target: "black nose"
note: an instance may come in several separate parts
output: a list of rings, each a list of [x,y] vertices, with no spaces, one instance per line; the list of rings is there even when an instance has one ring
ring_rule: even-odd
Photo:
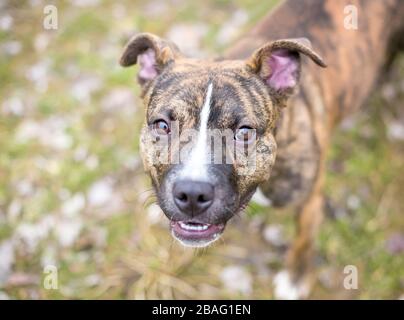
[[[214,187],[210,183],[197,181],[185,180],[175,182],[173,190],[174,200],[178,208],[183,212],[188,215],[193,216],[197,215],[203,212],[213,203],[214,197]]]

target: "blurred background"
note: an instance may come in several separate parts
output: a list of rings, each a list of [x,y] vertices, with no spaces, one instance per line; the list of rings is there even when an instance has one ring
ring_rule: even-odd
[[[123,69],[117,64],[122,48],[131,35],[139,31],[148,31],[173,40],[189,55],[204,57],[220,53],[277,4],[277,0],[192,1],[178,0],[121,1],[93,0],[45,1],[40,0],[20,1],[0,0],[0,299],[62,299],[225,298],[245,298],[272,299],[272,276],[282,268],[285,251],[294,231],[293,216],[291,210],[274,210],[252,202],[245,215],[232,219],[221,241],[206,250],[185,250],[170,237],[166,218],[155,204],[149,181],[144,174],[138,152],[138,137],[143,117],[143,108],[138,97],[139,89],[135,81],[136,68]],[[388,78],[379,85],[362,111],[345,120],[335,135],[333,147],[329,155],[326,190],[327,202],[326,218],[318,240],[318,280],[312,298],[375,298],[404,299],[404,55],[396,61]],[[343,285],[343,269],[347,264],[358,267],[359,285],[358,290],[344,290]],[[49,31],[43,28],[44,6],[54,4],[58,11],[58,29]],[[58,267],[58,290],[44,289],[44,268],[49,265]]]

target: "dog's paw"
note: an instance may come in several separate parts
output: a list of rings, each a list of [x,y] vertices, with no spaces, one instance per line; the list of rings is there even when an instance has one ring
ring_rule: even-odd
[[[276,274],[273,280],[274,290],[274,295],[276,299],[291,300],[303,299],[307,298],[310,292],[310,286],[308,282],[302,281],[298,283],[293,282],[292,278],[290,274],[287,270],[283,270]]]

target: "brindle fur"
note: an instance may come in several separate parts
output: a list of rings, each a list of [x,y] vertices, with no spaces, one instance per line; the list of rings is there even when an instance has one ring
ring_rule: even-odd
[[[144,102],[147,107],[146,124],[151,125],[153,121],[163,116],[180,122],[180,131],[191,128],[198,129],[200,111],[203,101],[207,83],[212,82],[215,88],[212,98],[212,109],[210,114],[209,123],[210,128],[223,130],[228,128],[235,130],[244,120],[255,127],[259,136],[258,144],[262,146],[257,152],[256,169],[249,175],[243,175],[241,179],[237,174],[242,163],[233,163],[232,174],[237,194],[244,196],[234,200],[233,205],[228,205],[234,211],[245,205],[250,199],[257,184],[268,180],[275,157],[276,144],[273,139],[273,134],[277,113],[272,98],[269,94],[265,85],[250,69],[243,61],[200,61],[189,59],[181,59],[166,66],[159,77],[151,84],[147,84],[143,93]],[[154,152],[152,147],[154,138],[145,127],[142,134],[141,146],[145,167],[150,173],[155,186],[159,187],[170,165],[160,165],[153,162]],[[160,199],[160,203],[164,208],[164,199]]]
[[[161,116],[179,120],[181,127],[197,127],[207,82],[214,82],[213,108],[209,121],[209,127],[234,129],[245,120],[257,127],[258,145],[257,169],[253,175],[237,176],[237,162],[231,168],[237,193],[244,196],[233,200],[240,208],[247,203],[258,184],[275,206],[295,205],[297,209],[297,236],[289,251],[287,263],[296,285],[311,280],[309,273],[313,252],[313,241],[322,219],[323,199],[321,193],[324,177],[325,156],[333,128],[346,115],[359,108],[365,101],[381,73],[404,43],[403,30],[404,2],[399,0],[374,1],[370,0],[287,0],[261,21],[257,26],[226,53],[223,61],[200,61],[183,57],[175,45],[151,35],[146,35],[130,50],[126,50],[120,62],[124,65],[135,64],[137,55],[146,49],[152,47],[159,52],[157,61],[160,74],[155,80],[142,84],[142,94],[146,108],[146,123],[141,140],[141,148],[146,169],[150,174],[157,189],[169,165],[156,166],[151,162],[153,141],[146,126]],[[302,67],[303,71],[298,92],[290,99],[269,91],[260,77],[268,71],[259,68],[261,58],[278,39],[308,37],[317,51],[327,60],[328,68],[321,70],[303,56]],[[358,8],[359,20],[358,30],[348,30],[344,28],[344,6],[353,4]],[[305,48],[297,51],[309,57],[319,65],[324,65],[319,55]]]
[[[264,42],[282,38],[303,36],[309,38],[315,48],[327,60],[328,68],[320,72],[309,63],[303,63],[303,73],[299,92],[288,103],[289,107],[282,112],[276,131],[277,151],[277,159],[269,181],[260,187],[272,201],[275,206],[294,204],[297,208],[297,235],[288,255],[288,266],[297,282],[312,281],[308,272],[311,266],[313,251],[313,241],[322,219],[323,199],[321,193],[324,177],[325,157],[333,129],[342,118],[356,110],[364,104],[372,89],[394,57],[404,46],[404,3],[399,0],[376,1],[354,0],[308,0],[306,1],[286,1],[264,19],[249,33],[227,52],[226,58],[247,57],[252,51],[257,42]],[[348,30],[344,28],[344,8],[348,5],[355,5],[358,9],[358,30]]]

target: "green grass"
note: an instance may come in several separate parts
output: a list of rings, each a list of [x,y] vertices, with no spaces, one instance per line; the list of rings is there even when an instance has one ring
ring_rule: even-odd
[[[143,14],[149,2],[127,1],[120,7],[113,1],[102,1],[95,7],[83,8],[64,3],[58,4],[60,29],[56,31],[41,30],[42,8],[22,5],[6,13],[16,18],[12,30],[0,32],[0,42],[19,40],[23,47],[19,54],[0,59],[0,107],[8,98],[19,97],[25,108],[21,116],[0,111],[0,120],[0,244],[13,237],[15,241],[15,260],[11,273],[38,277],[40,283],[0,284],[0,289],[12,298],[125,298],[271,298],[271,277],[282,265],[283,251],[269,246],[262,237],[258,226],[275,223],[283,226],[286,239],[290,239],[293,233],[293,214],[288,210],[277,211],[252,204],[245,215],[231,222],[222,242],[206,250],[186,251],[172,241],[163,218],[153,224],[148,207],[149,181],[143,172],[138,152],[138,137],[143,118],[143,109],[140,99],[133,99],[127,107],[116,106],[111,110],[104,110],[105,98],[115,89],[126,89],[137,96],[139,92],[135,78],[136,68],[122,69],[118,64],[120,51],[130,35],[139,30],[153,32],[164,35],[174,24],[205,24],[208,32],[199,40],[207,53],[220,53],[226,47],[215,38],[223,25],[237,9],[246,11],[250,21],[239,31],[246,30],[275,5],[277,1],[236,0],[232,2],[208,0],[201,5],[196,2],[181,1],[176,5],[169,5],[157,16],[147,16]],[[359,270],[359,290],[353,293],[352,298],[397,298],[404,293],[403,282],[404,259],[402,255],[389,253],[385,246],[391,234],[404,232],[403,216],[404,202],[402,198],[404,145],[402,141],[389,141],[384,116],[399,113],[402,94],[392,101],[385,101],[378,90],[366,109],[356,117],[356,123],[352,128],[336,133],[330,153],[325,193],[335,212],[346,213],[333,217],[327,216],[318,238],[319,268],[338,278],[346,265],[357,265]],[[60,244],[58,229],[54,228],[29,252],[18,231],[23,223],[38,224],[47,215],[63,221],[63,204],[76,194],[85,196],[85,204],[67,220],[79,219],[82,223],[82,230],[70,246],[64,247]],[[20,141],[16,138],[22,125],[30,121],[41,123],[53,118],[60,119],[65,127],[61,134],[56,127],[49,134],[49,138],[59,134],[69,136],[72,142],[70,147],[58,149],[33,139]],[[230,265],[242,266],[251,275],[253,290],[249,295],[227,290],[220,277],[223,268]],[[41,284],[44,278],[42,262],[49,247],[55,247],[54,259],[59,269],[59,290],[45,290]],[[100,207],[91,205],[88,196],[94,184],[106,178],[113,180],[113,187],[106,193],[117,192]],[[31,67],[45,59],[49,59],[48,88],[42,92],[26,76]],[[87,77],[101,80],[89,101],[74,97],[72,86]],[[346,297],[340,282],[334,286],[315,290],[315,297]],[[35,44],[40,34],[49,42],[45,51],[36,51]],[[352,209],[346,202],[354,194],[360,201],[360,205]],[[117,199],[122,202],[114,207],[113,202]],[[90,280],[98,277],[99,281],[93,284]],[[396,79],[404,80],[404,72]]]

